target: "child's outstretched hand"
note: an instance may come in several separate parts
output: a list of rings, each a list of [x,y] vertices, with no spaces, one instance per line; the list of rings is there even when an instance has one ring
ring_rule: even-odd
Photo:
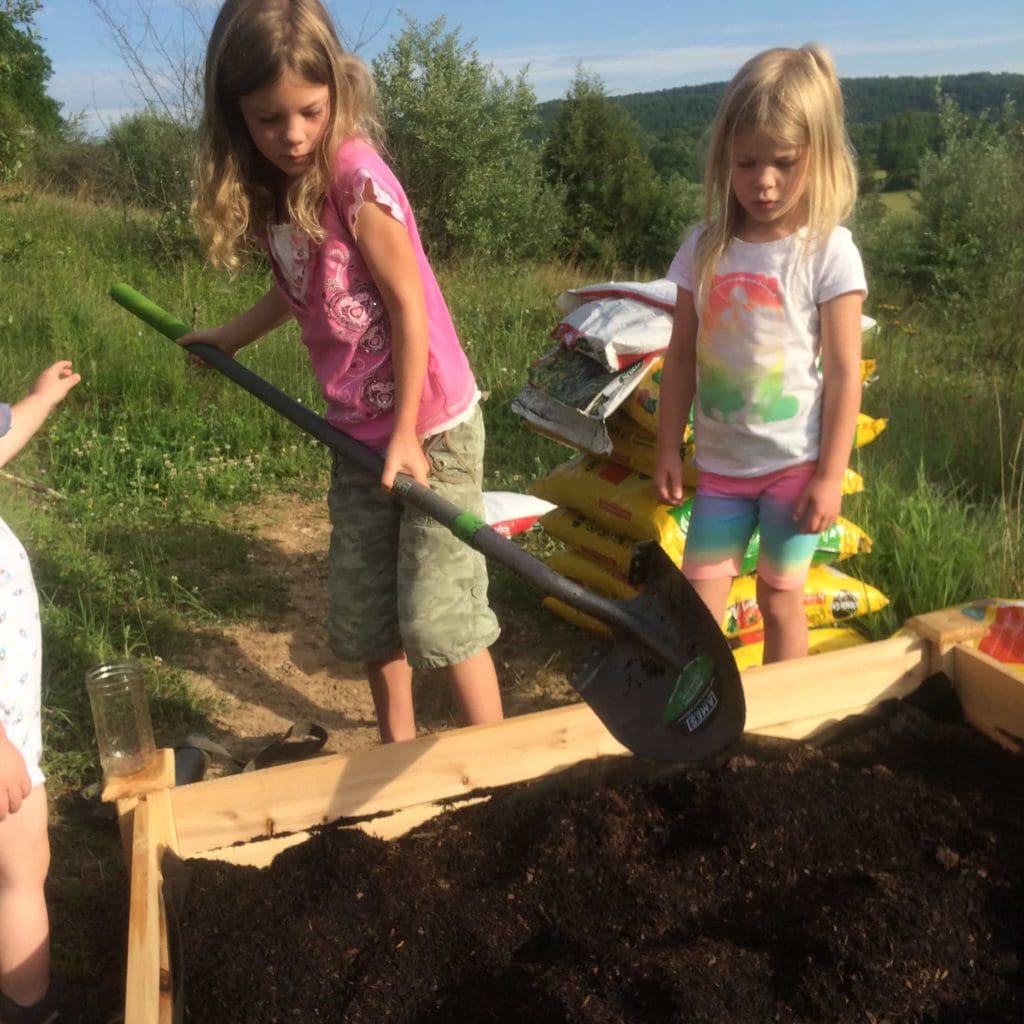
[[[31,393],[46,401],[51,409],[55,408],[81,380],[81,375],[73,371],[71,360],[62,360],[53,364],[41,373],[34,384]]]
[[[0,822],[10,814],[16,813],[20,808],[23,800],[28,797],[32,789],[32,784],[22,755],[6,736],[0,733]]]
[[[405,473],[424,486],[428,486],[428,477],[430,464],[422,449],[421,442],[413,435],[409,436],[394,434],[389,442],[385,457],[385,464],[381,479],[381,483],[384,488],[390,490],[398,473]]]
[[[815,475],[810,481],[794,507],[793,520],[799,525],[801,533],[816,534],[830,527],[834,524],[841,510],[842,486],[840,481],[832,481]]]

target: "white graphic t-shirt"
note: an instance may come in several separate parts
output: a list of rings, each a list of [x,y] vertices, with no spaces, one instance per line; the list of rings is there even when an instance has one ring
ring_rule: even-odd
[[[695,462],[700,469],[728,476],[748,477],[768,473],[817,459],[820,439],[822,382],[818,364],[820,352],[820,305],[848,292],[868,292],[860,254],[847,228],[837,227],[824,244],[808,250],[802,232],[767,243],[750,243],[734,238],[718,264],[704,316],[700,318],[697,342],[697,394],[694,407]],[[666,276],[680,287],[695,293],[694,250],[701,228],[691,232],[673,260]]]

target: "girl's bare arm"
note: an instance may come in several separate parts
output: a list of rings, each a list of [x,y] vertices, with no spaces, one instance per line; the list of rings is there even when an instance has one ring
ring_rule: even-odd
[[[692,293],[686,289],[678,288],[672,334],[664,358],[658,405],[658,434],[656,471],[653,478],[655,489],[661,499],[670,504],[678,504],[683,500],[682,467],[680,448],[690,410],[696,391],[696,344],[698,321]]]
[[[821,326],[821,353],[823,388],[821,439],[817,471],[793,511],[804,533],[817,533],[833,524],[840,511],[843,478],[850,459],[861,398],[860,362],[862,349],[860,323],[864,295],[858,291],[839,296],[820,306]]]
[[[390,488],[397,472],[406,473],[422,484],[426,484],[429,464],[423,453],[416,427],[428,361],[428,329],[426,308],[421,278],[413,246],[406,227],[374,201],[371,184],[367,183],[356,226],[358,246],[373,276],[389,314],[395,386],[395,420],[385,459],[381,485]]]
[[[218,326],[198,329],[178,339],[178,343],[184,345],[199,342],[211,345],[232,356],[243,347],[268,333],[285,322],[293,315],[292,310],[276,283],[249,308],[230,320]]]
[[[29,395],[11,407],[11,422],[9,430],[0,438],[0,466],[6,465],[18,453],[42,425],[52,411],[81,379],[80,374],[73,372],[71,361],[63,360],[51,365],[39,375]]]

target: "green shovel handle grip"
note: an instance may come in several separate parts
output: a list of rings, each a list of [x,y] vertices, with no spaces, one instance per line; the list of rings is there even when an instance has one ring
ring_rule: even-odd
[[[110,293],[112,298],[134,315],[171,340],[176,341],[191,330],[188,326],[136,290],[124,283],[118,283],[111,286]]]

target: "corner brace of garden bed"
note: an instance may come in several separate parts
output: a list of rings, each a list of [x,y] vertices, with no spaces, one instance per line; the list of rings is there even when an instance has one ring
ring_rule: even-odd
[[[177,837],[170,795],[175,783],[174,750],[160,748],[145,768],[132,775],[106,779],[101,799],[116,804],[120,831],[129,869],[130,893],[127,964],[124,1021],[142,1024],[173,1024],[173,1008],[170,988],[171,974],[160,861],[164,850],[177,850]]]

